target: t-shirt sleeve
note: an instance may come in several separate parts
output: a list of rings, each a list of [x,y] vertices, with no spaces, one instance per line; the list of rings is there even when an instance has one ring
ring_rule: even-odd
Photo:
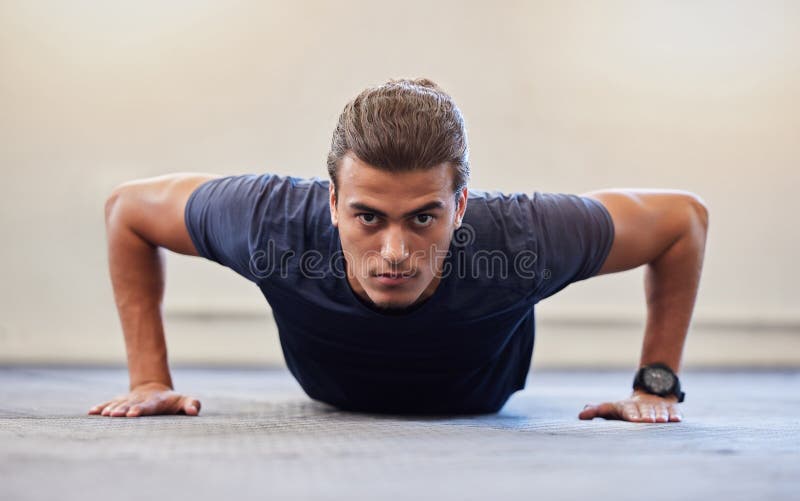
[[[572,283],[592,277],[600,270],[610,251],[614,238],[614,227],[612,218],[606,208],[598,201],[590,198],[572,194],[536,192],[531,200],[539,278],[535,296],[537,301],[547,298]]]
[[[189,197],[184,212],[185,224],[192,241],[201,256],[227,267],[253,282],[258,282],[258,275],[251,270],[251,259],[258,240],[259,215],[268,213],[271,196],[271,188],[275,181],[275,176],[268,174],[244,174],[209,180],[198,186]]]

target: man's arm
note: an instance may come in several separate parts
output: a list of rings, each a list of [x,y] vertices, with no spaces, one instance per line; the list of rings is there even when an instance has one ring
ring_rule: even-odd
[[[664,362],[677,374],[680,368],[682,353],[695,302],[700,279],[709,222],[708,210],[702,200],[694,194],[682,191],[648,190],[606,190],[586,193],[581,195],[597,200],[607,208],[614,222],[615,238],[609,255],[597,275],[623,271],[646,265],[645,290],[647,305],[647,317],[640,366],[656,362]],[[680,421],[675,398],[664,398],[636,391],[630,399],[619,402],[589,406],[579,415],[583,420],[598,417],[636,421]]]
[[[125,340],[130,381],[130,393],[93,407],[88,413],[109,416],[135,416],[147,414],[166,414],[183,413],[196,415],[201,407],[198,401],[175,393],[169,371],[161,310],[165,278],[162,247],[181,254],[198,255],[185,226],[184,213],[187,200],[196,187],[207,181],[221,176],[208,174],[181,173],[162,176],[125,183],[114,189],[105,204],[105,216],[110,274],[117,308]]]

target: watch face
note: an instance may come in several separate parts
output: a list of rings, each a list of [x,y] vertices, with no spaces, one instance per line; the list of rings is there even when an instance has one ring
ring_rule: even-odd
[[[669,393],[673,388],[675,380],[672,374],[664,369],[656,368],[652,368],[643,372],[642,376],[643,382],[651,391],[658,393]]]

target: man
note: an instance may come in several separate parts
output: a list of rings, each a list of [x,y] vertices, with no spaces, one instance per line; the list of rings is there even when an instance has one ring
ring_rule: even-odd
[[[586,406],[578,417],[651,422],[681,421],[677,403],[683,399],[677,375],[701,273],[709,214],[700,198],[688,192],[644,190],[606,190],[577,195],[534,192],[510,194],[468,190],[469,167],[467,138],[462,115],[450,97],[430,80],[394,80],[366,90],[345,106],[334,132],[328,159],[329,181],[270,174],[229,176],[181,173],[126,183],[114,190],[106,205],[110,273],[126,343],[131,392],[92,408],[89,413],[115,417],[160,414],[199,414],[200,401],[174,392],[168,366],[161,314],[164,279],[162,247],[182,254],[202,256],[229,267],[258,286],[272,308],[287,366],[309,397],[351,411],[402,413],[496,413],[512,394],[525,386],[534,344],[534,305],[576,281],[646,265],[647,322],[641,359],[632,395],[619,401]]]

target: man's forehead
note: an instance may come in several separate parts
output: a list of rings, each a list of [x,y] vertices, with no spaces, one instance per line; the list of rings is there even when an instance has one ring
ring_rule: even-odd
[[[386,196],[395,199],[414,198],[447,199],[449,194],[452,190],[453,176],[452,168],[447,164],[442,164],[426,169],[407,171],[393,172],[379,169],[349,156],[344,156],[337,172],[337,190],[341,196],[350,197],[381,197]]]

